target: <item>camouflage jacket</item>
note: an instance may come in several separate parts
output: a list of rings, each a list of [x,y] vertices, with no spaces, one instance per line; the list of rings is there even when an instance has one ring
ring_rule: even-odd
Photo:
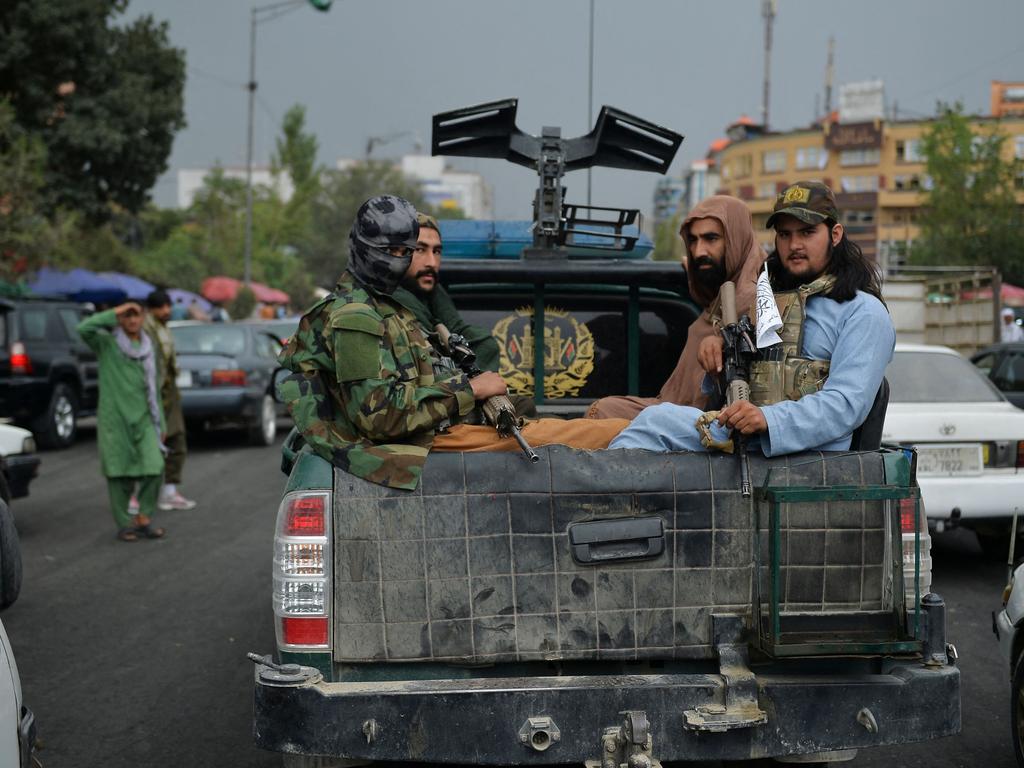
[[[319,302],[300,319],[299,327],[278,359],[282,366],[294,372],[280,384],[280,397],[287,403],[296,426],[313,450],[336,466],[366,480],[396,488],[415,489],[438,423],[471,412],[475,402],[468,379],[463,373],[448,379],[434,380],[431,347],[411,312],[389,298],[366,290],[346,271],[333,292]]]
[[[435,333],[435,326],[439,323],[444,324],[450,332],[459,334],[466,338],[476,355],[476,366],[484,371],[498,371],[500,362],[498,342],[487,329],[466,322],[458,312],[451,298],[442,286],[438,285],[425,297],[416,294],[400,286],[392,296],[395,301],[411,311],[415,316],[425,334]]]

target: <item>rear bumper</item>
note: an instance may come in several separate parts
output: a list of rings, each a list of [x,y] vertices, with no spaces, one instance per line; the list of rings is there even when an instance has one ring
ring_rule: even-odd
[[[254,735],[257,746],[273,751],[374,761],[406,761],[492,765],[576,763],[601,757],[601,732],[622,722],[623,711],[642,710],[650,721],[653,757],[661,761],[741,759],[835,751],[931,739],[958,733],[961,724],[959,670],[951,665],[929,669],[914,661],[892,667],[887,674],[819,675],[757,675],[758,706],[768,715],[764,724],[717,732],[684,727],[684,711],[726,703],[726,680],[720,675],[674,675],[589,676],[353,683],[325,683],[314,669],[305,667],[306,679],[290,684],[269,683],[260,677],[267,667],[256,667]],[[550,717],[560,736],[541,752],[522,742],[520,731],[530,718]],[[878,727],[874,731],[865,725],[865,708]]]
[[[33,454],[18,454],[5,457],[4,462],[6,466],[7,479],[12,498],[20,498],[28,495],[30,481],[37,476],[41,461],[39,457]]]
[[[975,477],[943,477],[917,476],[928,519],[935,520],[950,520],[954,509],[958,509],[961,519],[1011,518],[1014,508],[1024,496],[1024,472],[1009,470],[1010,471],[991,472]]]
[[[30,377],[12,377],[0,383],[0,417],[12,419],[19,423],[26,423],[33,420],[43,414],[48,407],[51,390],[48,380]]]
[[[199,388],[185,389],[181,391],[181,400],[183,416],[186,420],[209,419],[221,418],[225,419],[244,420],[256,414],[263,393],[234,387],[225,387],[221,388]]]

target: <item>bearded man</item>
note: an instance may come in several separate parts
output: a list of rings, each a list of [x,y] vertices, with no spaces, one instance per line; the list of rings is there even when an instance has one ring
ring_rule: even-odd
[[[741,313],[748,312],[754,298],[757,278],[767,255],[757,242],[749,209],[740,199],[722,195],[716,195],[706,199],[693,208],[681,224],[680,233],[686,249],[684,265],[691,296],[704,310],[688,329],[687,340],[676,366],[657,397],[611,396],[595,401],[586,414],[587,418],[618,418],[633,419],[645,408],[662,403],[693,406],[703,410],[708,405],[709,393],[702,391],[704,371],[698,361],[701,342],[716,333],[715,326],[721,320],[717,297],[723,281],[732,280],[736,285],[737,310]]]
[[[895,329],[881,297],[878,269],[845,234],[831,189],[819,182],[797,182],[779,194],[767,225],[775,228],[776,249],[767,261],[777,303],[785,307],[783,337],[797,340],[780,352],[795,365],[820,372],[798,390],[758,392],[757,381],[780,382],[784,379],[756,366],[774,363],[770,361],[752,363],[751,401],[738,401],[721,410],[710,434],[715,441],[729,440],[731,429],[751,438],[749,445],[769,457],[809,450],[832,451],[849,450],[853,431],[865,421],[879,389],[895,346]],[[609,445],[613,448],[643,448],[656,451],[706,451],[696,427],[699,408],[662,404],[647,409]],[[717,374],[718,366],[713,355],[704,355],[708,374]]]

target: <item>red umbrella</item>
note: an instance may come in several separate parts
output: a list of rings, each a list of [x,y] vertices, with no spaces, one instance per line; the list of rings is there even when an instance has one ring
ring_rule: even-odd
[[[1024,288],[1019,287],[1008,283],[1002,283],[1000,292],[1001,304],[1009,306],[1024,306]],[[991,299],[992,295],[992,290],[990,286],[977,291],[966,291],[962,293],[962,298],[969,299]]]
[[[242,285],[241,281],[225,276],[216,276],[205,279],[202,283],[200,293],[211,302],[222,303],[233,301]],[[260,302],[278,304],[287,304],[291,297],[286,293],[257,282],[252,282],[250,286],[256,299]]]

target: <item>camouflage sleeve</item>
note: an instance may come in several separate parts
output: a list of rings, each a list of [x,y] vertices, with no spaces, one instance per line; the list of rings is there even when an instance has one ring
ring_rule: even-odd
[[[457,414],[464,415],[473,409],[474,399],[468,378],[463,374],[425,386],[419,384],[419,361],[413,357],[418,351],[413,350],[397,355],[384,335],[383,322],[369,315],[350,312],[332,319],[333,341],[341,399],[347,418],[359,432],[370,440],[381,441],[397,439],[436,428],[439,423]]]

